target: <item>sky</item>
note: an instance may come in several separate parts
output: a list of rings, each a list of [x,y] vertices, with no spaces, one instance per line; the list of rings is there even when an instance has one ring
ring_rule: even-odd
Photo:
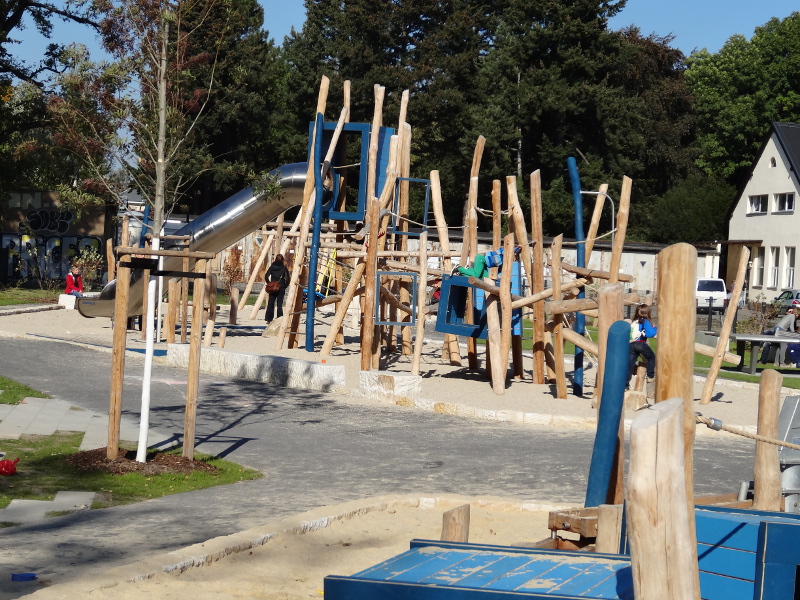
[[[765,3],[754,0],[628,0],[626,8],[610,22],[611,29],[620,29],[632,24],[639,27],[643,35],[654,33],[663,36],[670,34],[676,36],[671,45],[679,48],[687,55],[693,51],[705,48],[710,52],[717,52],[731,36],[738,33],[749,39],[756,28],[774,17],[782,19],[800,8],[799,0],[771,0]],[[265,11],[265,28],[277,44],[281,44],[284,37],[290,33],[292,27],[300,31],[305,19],[305,9],[303,0],[259,0]],[[31,28],[25,36],[20,47],[11,51],[24,59],[33,60],[42,55],[47,41],[36,35]],[[84,28],[55,22],[55,37],[58,42],[81,41],[91,47]]]

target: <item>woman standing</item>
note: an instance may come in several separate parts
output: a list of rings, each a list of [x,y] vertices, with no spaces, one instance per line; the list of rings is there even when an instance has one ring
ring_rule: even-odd
[[[277,304],[277,318],[283,317],[283,305],[285,292],[289,279],[289,273],[282,254],[277,254],[274,261],[267,270],[265,277],[265,282],[278,282],[278,290],[269,293],[269,297],[265,315],[265,319],[267,324],[271,323],[275,316],[276,302]]]

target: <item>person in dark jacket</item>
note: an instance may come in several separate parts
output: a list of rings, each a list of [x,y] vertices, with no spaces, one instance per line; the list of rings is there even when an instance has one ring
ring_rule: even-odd
[[[280,286],[277,292],[269,294],[265,317],[266,323],[269,324],[274,319],[276,306],[277,304],[277,318],[283,317],[283,307],[285,292],[289,281],[290,275],[285,263],[284,258],[282,254],[277,254],[274,261],[267,270],[265,277],[266,282],[274,281],[278,282]]]

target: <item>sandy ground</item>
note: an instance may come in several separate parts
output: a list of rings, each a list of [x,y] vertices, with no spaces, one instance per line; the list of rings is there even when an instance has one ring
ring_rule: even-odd
[[[101,598],[105,600],[124,600],[145,598],[192,600],[256,598],[282,600],[297,600],[323,597],[323,578],[328,575],[351,575],[407,550],[411,539],[439,540],[441,535],[443,511],[470,502],[470,542],[505,545],[527,545],[549,537],[547,526],[548,511],[560,507],[541,505],[522,505],[497,499],[476,499],[449,497],[434,499],[388,499],[384,502],[362,501],[316,510],[288,520],[194,546],[177,553],[168,554],[113,570],[101,579],[63,584],[45,588],[23,597],[38,600],[73,600],[77,598]],[[203,565],[165,573],[164,567],[171,568],[187,557]],[[247,541],[273,536],[261,545],[249,546]],[[230,554],[233,545],[243,542],[244,549]],[[302,532],[315,526],[319,529]]]

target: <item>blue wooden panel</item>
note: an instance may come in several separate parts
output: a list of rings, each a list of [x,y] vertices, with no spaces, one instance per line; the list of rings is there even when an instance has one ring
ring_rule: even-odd
[[[360,572],[353,576],[375,579],[388,579],[392,574],[401,573],[420,565],[422,561],[421,555],[416,551],[410,550]],[[424,555],[425,560],[430,560],[434,558],[433,554]]]
[[[700,571],[699,575],[701,598],[704,600],[750,600],[754,598],[755,585],[752,581],[748,581],[704,572]]]
[[[699,566],[700,570],[727,576],[755,581],[757,557],[756,553],[752,552],[702,544],[698,543],[697,547]]]
[[[618,569],[613,577],[611,577],[601,582],[596,586],[588,590],[585,596],[589,597],[607,599],[634,600],[633,579],[629,561],[628,560],[623,568]]]
[[[765,544],[762,561],[766,563],[779,563],[796,565],[800,564],[800,524],[781,522],[765,522]]]
[[[453,566],[475,555],[487,565],[495,561],[495,557],[488,554],[479,554],[472,552],[460,550],[453,551],[449,550],[443,551],[431,548],[432,549],[420,549],[414,551],[419,559],[418,564],[411,567],[401,572],[391,569],[382,577],[376,573],[371,575],[370,578],[379,577],[388,580],[410,582],[420,582],[440,571]]]
[[[740,520],[724,515],[715,515],[703,514],[705,511],[696,511],[696,520],[697,542],[710,545],[721,546],[755,552],[757,548],[758,539],[759,521],[752,522],[748,519]]]
[[[589,562],[592,556],[586,556],[587,564],[575,565],[581,567],[579,572],[563,583],[553,589],[563,594],[582,596],[586,596],[590,594],[594,597],[619,598],[617,591],[619,581],[618,574],[622,571],[627,573],[626,579],[632,583],[632,577],[629,564],[616,561],[603,561]],[[614,585],[609,594],[605,593],[600,594],[602,584],[610,582]]]
[[[797,566],[792,564],[783,564],[767,563],[763,565],[763,577],[757,585],[758,595],[753,597],[757,600],[793,600],[797,597],[795,593],[797,573]]]
[[[543,572],[553,568],[557,563],[548,559],[540,560],[532,555],[505,555],[501,560],[493,564],[491,569],[484,569],[476,571],[466,576],[458,582],[458,586],[465,587],[500,589],[514,589],[520,584]],[[516,573],[519,580],[517,584],[513,583],[514,578],[506,579],[510,573]]]

